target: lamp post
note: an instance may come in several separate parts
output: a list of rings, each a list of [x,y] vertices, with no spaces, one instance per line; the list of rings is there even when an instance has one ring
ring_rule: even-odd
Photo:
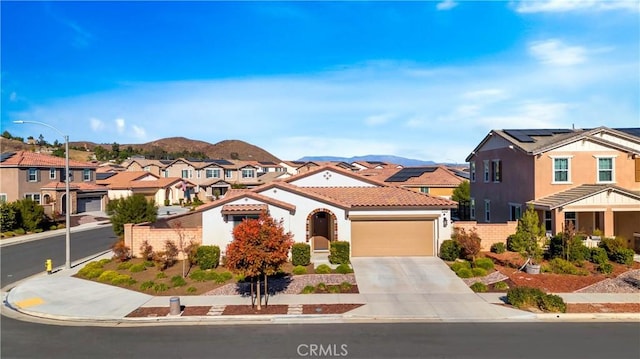
[[[70,214],[71,210],[70,191],[70,187],[69,180],[70,182],[69,163],[69,136],[64,134],[64,133],[55,127],[46,123],[37,121],[24,121],[21,120],[13,122],[16,124],[38,124],[52,129],[56,131],[61,135],[62,135],[65,141],[65,198],[66,204],[65,217],[66,223],[65,227],[66,237],[65,243],[66,249],[66,256],[65,269],[71,269],[70,250]]]

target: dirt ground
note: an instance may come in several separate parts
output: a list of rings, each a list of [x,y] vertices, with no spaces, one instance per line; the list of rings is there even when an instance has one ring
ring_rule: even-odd
[[[227,305],[223,310],[222,315],[286,315],[288,311],[288,305],[275,305],[263,306],[260,311],[250,305]],[[311,314],[319,315],[338,314],[342,314],[362,306],[362,304],[315,304],[313,305],[303,305],[302,310],[302,314],[306,315]],[[163,317],[169,314],[169,307],[141,307],[128,314],[127,317]],[[198,306],[188,307],[183,306],[181,316],[206,316],[209,312],[212,306]]]

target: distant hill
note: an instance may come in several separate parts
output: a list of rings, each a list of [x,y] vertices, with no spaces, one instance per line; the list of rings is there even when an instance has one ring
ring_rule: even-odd
[[[0,137],[0,152],[12,152],[24,150],[27,151],[37,151],[46,154],[50,154],[54,148],[50,147],[41,147],[33,144],[29,144],[19,141],[2,137]],[[69,154],[70,159],[76,161],[83,162],[87,162],[91,160],[92,153],[83,151],[79,151],[70,149]]]
[[[208,158],[215,159],[230,159],[263,161],[267,161],[279,163],[279,159],[265,150],[259,147],[240,140],[226,140],[213,144],[203,141],[190,139],[183,137],[172,137],[157,140],[142,144],[119,144],[121,150],[130,146],[134,149],[149,152],[160,149],[170,153],[187,151],[194,152],[203,152]],[[80,141],[70,142],[70,146],[81,147],[85,147],[92,151],[96,146],[100,146],[110,151],[112,144],[98,144],[90,142]]]
[[[340,161],[350,163],[357,161],[379,161],[401,165],[406,167],[413,166],[427,166],[436,164],[435,162],[412,159],[390,155],[368,155],[364,156],[357,156],[348,158],[344,157],[324,156],[307,156],[303,157],[298,161]]]

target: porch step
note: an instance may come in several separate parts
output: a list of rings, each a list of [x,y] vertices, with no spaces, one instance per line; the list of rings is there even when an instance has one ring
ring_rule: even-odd
[[[220,316],[224,310],[226,306],[227,305],[213,305],[207,314],[209,316]]]
[[[303,305],[301,304],[290,304],[288,307],[287,315],[302,315],[303,313]]]

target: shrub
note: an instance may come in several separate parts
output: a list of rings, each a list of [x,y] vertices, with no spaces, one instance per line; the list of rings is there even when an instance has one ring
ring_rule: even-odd
[[[440,253],[439,255],[441,259],[448,261],[454,261],[459,258],[461,249],[459,245],[456,241],[452,240],[446,240],[442,242],[440,249]]]
[[[233,275],[229,272],[224,272],[217,274],[217,276],[213,279],[216,283],[220,284],[224,283],[229,280],[233,278]],[[214,273],[216,272],[212,272],[210,273]]]
[[[130,269],[130,267],[134,264],[131,262],[123,262],[119,264],[118,263],[117,269],[120,270],[125,270]]]
[[[461,249],[460,256],[470,260],[474,260],[476,256],[480,251],[481,247],[481,240],[474,228],[467,232],[464,228],[454,229],[454,234],[455,240],[459,245]]]
[[[188,276],[193,280],[199,282],[203,282],[207,280],[207,274],[205,271],[201,270],[195,270]]]
[[[336,273],[342,274],[346,274],[354,272],[353,271],[349,265],[345,263],[341,264],[336,268]]]
[[[341,292],[340,287],[336,285],[331,285],[333,286],[328,286],[327,290],[328,290],[329,293],[339,293]]]
[[[320,283],[316,285],[316,289],[319,291],[325,291],[327,290],[327,286],[326,284],[321,282],[322,283]]]
[[[515,234],[511,234],[507,239],[507,240],[506,244],[507,250],[514,252],[522,253],[525,251],[526,245],[525,241],[522,236]]]
[[[217,268],[219,263],[220,257],[220,249],[218,246],[206,245],[202,245],[197,248],[196,253],[196,261],[200,268],[204,270],[210,269]]]
[[[108,270],[103,272],[102,273],[98,278],[98,281],[106,283],[113,282],[111,281],[119,275],[119,273],[117,272],[112,270]]]
[[[129,260],[131,256],[130,248],[125,245],[124,240],[119,240],[114,243],[112,247],[113,253],[114,253],[113,258],[122,262]]]
[[[597,266],[599,267],[597,268],[600,273],[607,275],[612,273],[613,271],[613,265],[607,261],[608,262],[601,263]]]
[[[8,232],[14,229],[18,225],[17,216],[17,209],[15,203],[0,203],[0,231],[4,232]]]
[[[171,279],[172,286],[175,287],[179,287],[183,286],[187,284],[186,280],[181,276],[177,275],[178,276],[173,276]]]
[[[307,285],[302,289],[301,294],[311,294],[315,292],[315,287],[311,285]]]
[[[89,263],[84,267],[78,271],[78,275],[79,275],[85,278],[90,279],[98,278],[104,271],[102,267],[102,264],[99,263],[94,261]]]
[[[295,243],[292,247],[292,264],[295,266],[306,266],[310,264],[311,253],[309,244],[305,243]]]
[[[169,289],[167,285],[164,283],[156,283],[153,288],[156,293],[161,292],[167,291]]]
[[[157,272],[156,279],[160,279],[167,278],[167,275],[163,272],[159,272],[158,274]]]
[[[613,260],[614,255],[617,251],[626,247],[625,241],[619,237],[613,238],[602,238],[598,246],[604,248],[610,260]]]
[[[350,243],[346,241],[335,241],[330,243],[330,252],[329,259],[330,263],[335,264],[346,264],[350,263],[349,257],[350,253]]]
[[[111,284],[116,285],[132,285],[136,283],[136,281],[128,275],[122,274],[120,274],[111,280]]]
[[[141,244],[140,249],[141,256],[143,260],[153,260],[153,247],[149,244],[147,240],[146,240]]]
[[[473,270],[471,270],[474,277],[483,277],[487,275],[487,271],[485,269],[478,267],[474,268],[471,269]]]
[[[174,241],[168,240],[165,243],[165,256],[167,263],[167,267],[170,267],[176,263],[179,252],[179,250],[177,246]]]
[[[49,228],[49,230],[56,230],[57,228],[57,226],[55,225],[51,225]]]
[[[568,261],[560,258],[553,258],[549,263],[550,268],[553,273],[560,274],[583,275],[587,275],[588,273],[586,270],[577,268],[575,265]]]
[[[481,282],[475,282],[469,287],[475,292],[486,292],[488,289],[487,285]]]
[[[459,270],[455,272],[460,278],[469,278],[473,277],[473,273],[471,269],[465,268],[460,268]]]
[[[153,267],[154,265],[153,261],[149,260],[146,260],[143,262],[145,267]]]
[[[133,273],[137,273],[146,270],[146,267],[144,263],[137,263],[139,264],[132,265],[129,269],[130,272]]]
[[[152,281],[146,281],[141,284],[140,289],[144,291],[145,290],[153,288],[155,285],[156,284]]]
[[[168,206],[170,205],[170,201],[169,199],[165,199],[164,202],[164,206]]]
[[[109,263],[111,263],[112,260],[107,258],[103,259],[102,259],[97,262],[100,266],[103,266]]]
[[[32,232],[37,233],[42,233],[43,231],[43,229],[41,228],[37,228]]]
[[[315,268],[315,273],[318,274],[329,274],[331,273],[331,269],[328,265],[324,264],[322,264]]]
[[[47,218],[44,213],[44,207],[29,198],[27,198],[13,202],[13,207],[16,214],[16,225],[29,231],[33,231],[38,228],[40,228],[44,225],[48,224]]]
[[[299,265],[295,267],[294,267],[292,271],[294,275],[299,275],[306,274],[307,272],[306,267]]]
[[[568,242],[568,260],[573,262],[578,261],[583,261],[589,259],[591,250],[585,246],[581,236],[575,236]]]
[[[343,292],[347,292],[351,290],[353,286],[351,283],[347,282],[342,282],[339,286],[341,291]]]
[[[490,251],[494,253],[500,254],[505,252],[506,251],[506,247],[504,243],[498,242],[500,243],[495,243],[491,245]]]
[[[456,272],[462,268],[464,268],[471,269],[471,265],[470,262],[466,261],[457,261],[451,265],[450,268],[455,272]]]
[[[197,292],[197,288],[192,286],[191,285],[188,289],[187,287],[187,293],[191,293],[189,294],[195,293]]]
[[[10,238],[15,236],[15,233],[11,231],[7,231],[2,233],[4,237]]]
[[[554,295],[547,294],[536,288],[526,287],[518,287],[507,290],[507,302],[512,305],[518,308],[525,309],[533,307],[544,311],[553,312],[566,312],[566,305],[561,297]]]
[[[26,234],[26,231],[22,228],[18,228],[14,230],[14,233],[17,235],[22,235]]]
[[[566,313],[566,305],[561,297],[556,295],[548,294],[544,294],[540,299],[538,303],[540,309],[544,311],[551,312],[555,312]]]
[[[595,247],[597,248],[591,248],[590,261],[597,264],[607,263],[609,259],[605,249],[600,247]]]
[[[494,283],[494,288],[495,290],[504,291],[508,290],[509,288],[508,284],[505,282],[496,282],[498,283]]]
[[[634,251],[630,249],[626,248],[622,248],[615,251],[611,257],[612,261],[613,261],[617,263],[622,264],[629,266],[633,264],[634,258]]]
[[[489,258],[479,258],[474,262],[474,266],[480,268],[484,269],[487,271],[492,270],[494,269],[494,265],[493,261]]]
[[[107,213],[110,217],[110,219],[114,233],[118,236],[124,235],[124,224],[131,223],[155,222],[157,215],[157,208],[154,200],[147,201],[144,195],[140,194],[135,194],[128,197],[123,197],[109,201],[107,208]]]

